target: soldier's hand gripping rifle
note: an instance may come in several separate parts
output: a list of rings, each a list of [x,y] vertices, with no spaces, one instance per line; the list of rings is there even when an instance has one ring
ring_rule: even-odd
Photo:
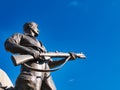
[[[31,55],[12,55],[12,57],[11,57],[14,64],[16,67],[18,65],[26,62],[34,59],[35,58]],[[57,58],[65,58],[70,56],[70,53],[54,52],[48,52],[46,53],[40,53],[40,57],[44,57]],[[77,53],[74,55],[78,58],[79,58],[83,59],[87,57],[82,53]]]

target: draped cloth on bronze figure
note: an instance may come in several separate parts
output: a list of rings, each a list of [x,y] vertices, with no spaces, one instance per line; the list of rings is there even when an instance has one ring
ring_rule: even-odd
[[[13,85],[10,79],[6,73],[6,72],[1,69],[0,70],[0,90],[4,90],[5,88],[9,90],[12,90],[9,88],[13,88]]]

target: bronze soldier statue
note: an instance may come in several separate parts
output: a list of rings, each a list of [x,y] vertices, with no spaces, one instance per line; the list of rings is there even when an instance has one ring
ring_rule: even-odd
[[[61,59],[56,61],[51,59],[50,58],[46,60],[46,58],[42,57],[40,57],[40,53],[46,53],[47,51],[42,43],[35,38],[39,35],[38,25],[34,22],[28,22],[24,24],[23,28],[24,30],[24,34],[18,33],[16,33],[6,40],[5,45],[6,50],[14,54],[18,54],[23,55],[23,54],[28,55],[32,55],[34,58],[32,60],[25,62],[21,64],[21,71],[16,81],[15,88],[15,90],[56,90],[54,83],[50,74],[51,73],[47,71],[45,72],[44,70],[50,70],[50,69],[60,65],[65,62],[66,58]],[[77,57],[72,53],[71,52],[69,60],[75,59]],[[31,67],[35,69],[32,69],[26,66],[27,65]],[[44,72],[38,71],[38,69],[43,70],[43,71]]]

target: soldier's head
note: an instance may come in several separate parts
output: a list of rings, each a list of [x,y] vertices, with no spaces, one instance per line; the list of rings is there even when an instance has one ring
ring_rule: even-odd
[[[24,24],[23,28],[25,33],[27,33],[33,36],[38,36],[39,32],[38,28],[38,24],[34,22],[28,22]]]

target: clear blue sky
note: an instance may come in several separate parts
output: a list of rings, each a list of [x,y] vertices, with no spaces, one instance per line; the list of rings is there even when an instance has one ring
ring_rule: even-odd
[[[0,3],[0,42],[1,40],[0,47],[0,66],[9,76],[14,84],[19,72],[20,66],[15,67],[10,59],[11,53],[6,52],[4,48],[4,42],[8,37],[14,33],[18,32],[22,33],[22,27],[24,23],[30,21],[34,21],[38,23],[41,31],[38,39],[42,41],[48,51],[55,51],[57,50],[63,52],[84,52],[88,58],[86,60],[78,59],[72,62],[69,62],[60,70],[52,73],[53,78],[55,83],[58,90],[120,90],[120,33],[120,0],[2,0]]]

